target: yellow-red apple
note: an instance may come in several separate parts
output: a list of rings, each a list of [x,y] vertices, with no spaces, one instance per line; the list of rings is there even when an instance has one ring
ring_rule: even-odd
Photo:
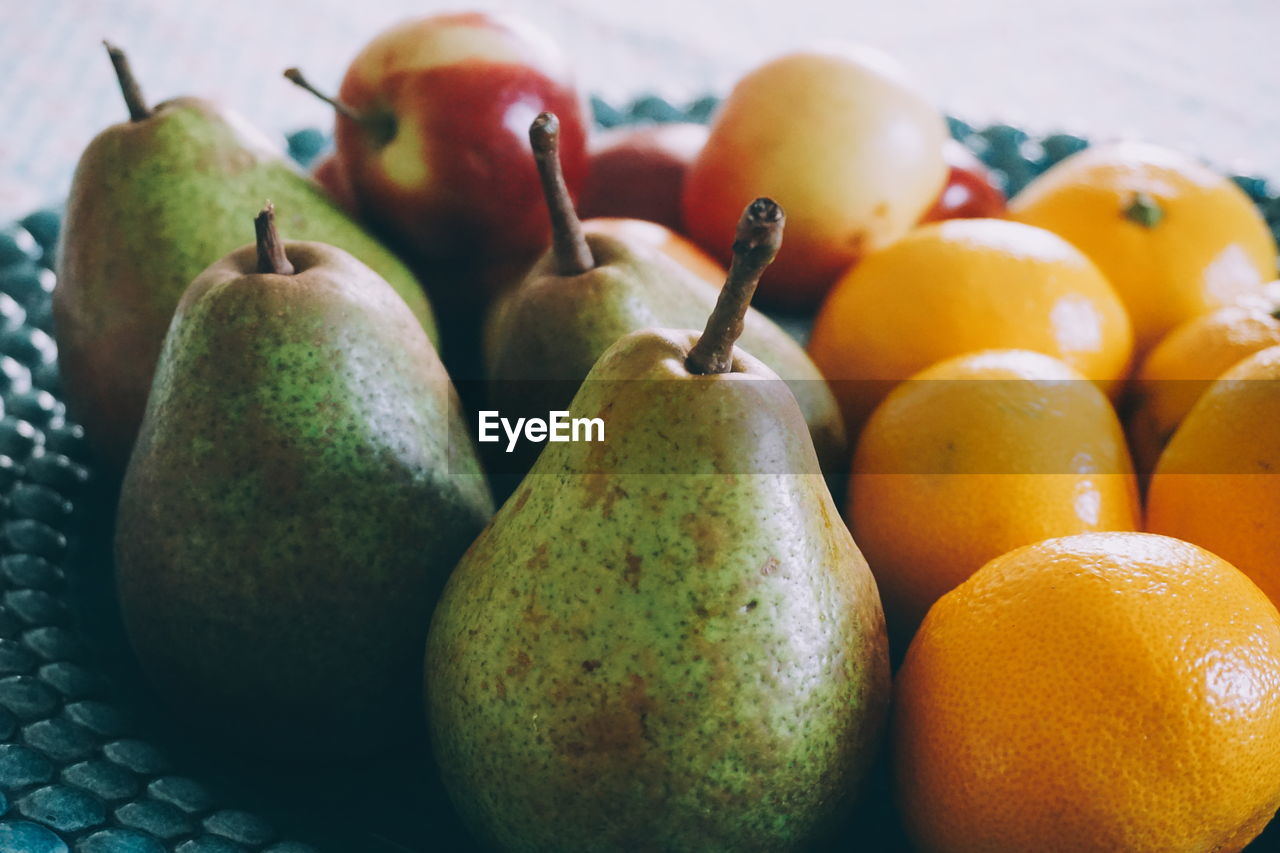
[[[651,125],[613,128],[592,138],[589,148],[589,167],[586,188],[578,205],[581,217],[618,217],[652,221],[677,231],[681,230],[681,196],[686,173],[708,138],[708,127],[686,121]]]
[[[342,82],[337,99],[328,99],[337,109],[335,148],[363,214],[407,253],[435,261],[537,253],[547,244],[549,230],[527,134],[532,119],[542,111],[554,111],[561,120],[561,148],[566,180],[572,193],[580,191],[586,172],[587,108],[561,52],[544,34],[516,17],[478,13],[438,15],[401,22],[375,37],[353,60]],[[285,74],[301,86],[315,91],[294,68]]]
[[[845,269],[863,254],[893,242],[915,225],[941,192],[948,173],[942,145],[949,136],[943,116],[907,79],[896,64],[878,51],[854,46],[831,46],[784,55],[754,70],[737,83],[712,120],[709,139],[686,176],[683,199],[685,233],[718,257],[732,244],[736,212],[758,195],[773,197],[787,212],[787,238],[773,265],[767,270],[758,290],[762,300],[793,308],[812,307]]]
[[[949,168],[948,180],[934,203],[921,219],[921,223],[959,218],[997,218],[1003,215],[1006,208],[1006,198],[1003,191],[994,184],[990,171],[974,153],[955,139],[948,139],[944,146],[944,156]]]

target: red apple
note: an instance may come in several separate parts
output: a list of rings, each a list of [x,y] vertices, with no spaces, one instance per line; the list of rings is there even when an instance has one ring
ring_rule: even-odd
[[[479,13],[437,15],[403,22],[379,34],[352,60],[337,97],[336,150],[366,218],[409,253],[437,261],[531,253],[543,249],[549,238],[549,227],[528,138],[528,127],[538,112],[553,111],[561,118],[561,156],[569,191],[580,192],[586,173],[587,107],[559,50],[544,34],[517,18]],[[285,74],[305,88],[311,88],[293,68]]]
[[[941,151],[948,134],[944,117],[895,62],[878,50],[829,43],[769,60],[740,79],[713,115],[708,140],[687,173],[683,193],[684,233],[723,261],[741,211],[754,197],[770,196],[787,212],[786,235],[781,249],[759,283],[759,302],[795,310],[813,309],[843,272],[865,255],[895,242],[913,228],[943,188],[948,170]]]
[[[327,192],[331,199],[353,217],[359,218],[360,214],[359,205],[350,181],[340,159],[334,153],[330,153],[317,162],[312,171],[312,178]]]
[[[644,126],[616,128],[596,136],[590,143],[590,165],[586,188],[578,207],[582,217],[614,217],[647,220],[677,231],[682,230],[681,198],[686,171],[705,144],[709,131],[705,125],[686,122],[675,122]]]
[[[1003,192],[993,184],[990,171],[972,151],[952,138],[945,143],[943,153],[950,170],[947,183],[929,211],[922,217],[921,222],[928,222],[959,218],[1000,218],[1006,209],[1006,199]]]

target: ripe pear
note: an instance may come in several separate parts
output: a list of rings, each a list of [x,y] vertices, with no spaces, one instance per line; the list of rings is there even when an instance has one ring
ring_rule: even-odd
[[[883,618],[874,580],[834,506],[799,408],[785,384],[765,364],[733,345],[760,272],[778,247],[781,209],[763,198],[751,204],[740,226],[734,267],[705,332],[651,329],[623,336],[601,356],[570,405],[571,416],[604,419],[605,442],[549,443],[522,484],[456,567],[435,614],[427,643],[425,680],[432,745],[453,803],[482,842],[507,850],[785,850],[806,848],[845,816],[882,724],[890,686]]]
[[[209,101],[185,96],[148,107],[121,51],[109,46],[131,119],[101,132],[83,153],[73,180],[57,262],[59,278],[52,301],[65,394],[100,462],[112,471],[122,471],[138,430],[160,348],[176,306],[188,284],[208,266],[244,242],[242,214],[270,198],[282,208],[288,233],[297,238],[326,242],[351,252],[391,284],[434,340],[437,332],[427,299],[409,269],[351,219],[243,118]]]
[[[1280,384],[1280,346],[1269,347],[1243,359],[1218,378],[1198,399],[1161,455],[1149,485],[1147,500],[1147,530],[1177,537],[1212,551],[1245,573],[1280,607]]]
[[[405,735],[417,715],[422,644],[435,600],[450,569],[493,513],[491,497],[460,416],[452,384],[417,319],[386,282],[348,253],[322,243],[280,242],[264,211],[258,244],[238,249],[203,272],[182,297],[163,347],[138,441],[123,482],[115,540],[118,591],[125,628],[144,670],[159,691],[192,724],[239,745],[315,758],[368,750]]]
[[[585,235],[560,174],[557,152],[558,123],[554,115],[544,112],[534,122],[529,134],[541,175],[552,222],[553,244],[518,285],[496,303],[487,320],[484,335],[485,372],[491,384],[491,401],[504,415],[537,416],[563,409],[599,357],[618,339],[631,332],[653,327],[686,328],[700,326],[716,302],[718,289],[648,244],[598,232]],[[799,403],[825,471],[842,470],[847,451],[843,421],[833,393],[802,347],[762,313],[748,308],[740,346],[767,365],[788,383]]]

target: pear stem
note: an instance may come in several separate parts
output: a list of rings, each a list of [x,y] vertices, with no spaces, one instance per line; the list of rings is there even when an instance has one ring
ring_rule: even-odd
[[[771,199],[762,197],[751,202],[744,211],[739,221],[733,247],[733,258],[726,280],[703,333],[690,351],[684,365],[691,373],[701,375],[731,373],[734,344],[742,333],[746,313],[761,276],[776,255],[781,245],[785,216],[781,207]]]
[[[103,44],[106,48],[132,121],[136,122],[149,118],[153,113],[146,103],[136,78],[133,74],[126,53],[114,44],[104,40]]]
[[[373,136],[378,145],[384,145],[394,137],[396,132],[396,123],[393,115],[385,111],[370,113],[363,113],[346,103],[319,90],[306,78],[298,68],[289,68],[282,73],[284,77],[329,105],[340,115],[356,123]]]
[[[257,272],[284,275],[294,275],[295,268],[286,256],[284,245],[276,226],[274,205],[268,200],[254,221],[257,247]]]
[[[580,275],[595,268],[595,261],[568,191],[558,153],[560,124],[557,115],[544,111],[536,117],[529,130],[529,137],[551,222],[553,252],[556,258],[560,274],[566,276]]]

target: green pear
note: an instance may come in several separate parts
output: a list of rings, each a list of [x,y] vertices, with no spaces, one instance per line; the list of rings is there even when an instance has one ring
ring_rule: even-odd
[[[147,107],[122,52],[109,46],[132,119],[99,133],[83,153],[73,179],[57,263],[59,278],[52,298],[66,400],[83,426],[100,462],[116,472],[122,471],[137,433],[158,355],[173,312],[187,285],[210,264],[244,243],[242,211],[256,209],[267,197],[282,207],[286,231],[295,238],[329,243],[349,251],[390,282],[434,340],[437,332],[427,299],[409,269],[350,218],[243,118],[204,99],[184,97]]]
[[[872,754],[885,715],[889,686],[884,623],[876,586],[825,485],[804,419],[790,391],[766,365],[734,346],[754,283],[778,244],[781,211],[769,200],[756,200],[740,223],[734,267],[705,332],[645,330],[620,338],[598,361],[569,406],[571,416],[604,420],[606,441],[548,444],[523,482],[456,567],[435,614],[426,646],[425,685],[433,749],[452,801],[479,839],[499,849],[535,851],[690,850],[792,850],[814,843],[844,817]]]
[[[279,242],[264,210],[258,244],[236,250],[204,271],[184,293],[165,341],[135,451],[122,485],[115,541],[118,592],[125,629],[147,676],[185,720],[239,745],[316,758],[375,749],[392,738],[404,738],[419,718],[421,653],[432,609],[449,571],[492,514],[492,502],[446,372],[414,314],[378,275],[341,249],[314,242]]]
[[[552,223],[553,243],[520,284],[500,297],[489,314],[484,333],[484,361],[494,407],[505,415],[531,416],[564,409],[576,388],[602,354],[623,335],[645,328],[700,328],[717,300],[717,289],[656,250],[602,234],[584,235],[560,173],[555,115],[543,113],[534,122],[529,134],[541,175]],[[843,420],[831,389],[801,346],[763,314],[749,309],[739,346],[771,368],[790,385],[804,415],[824,470],[844,472],[847,450]]]

